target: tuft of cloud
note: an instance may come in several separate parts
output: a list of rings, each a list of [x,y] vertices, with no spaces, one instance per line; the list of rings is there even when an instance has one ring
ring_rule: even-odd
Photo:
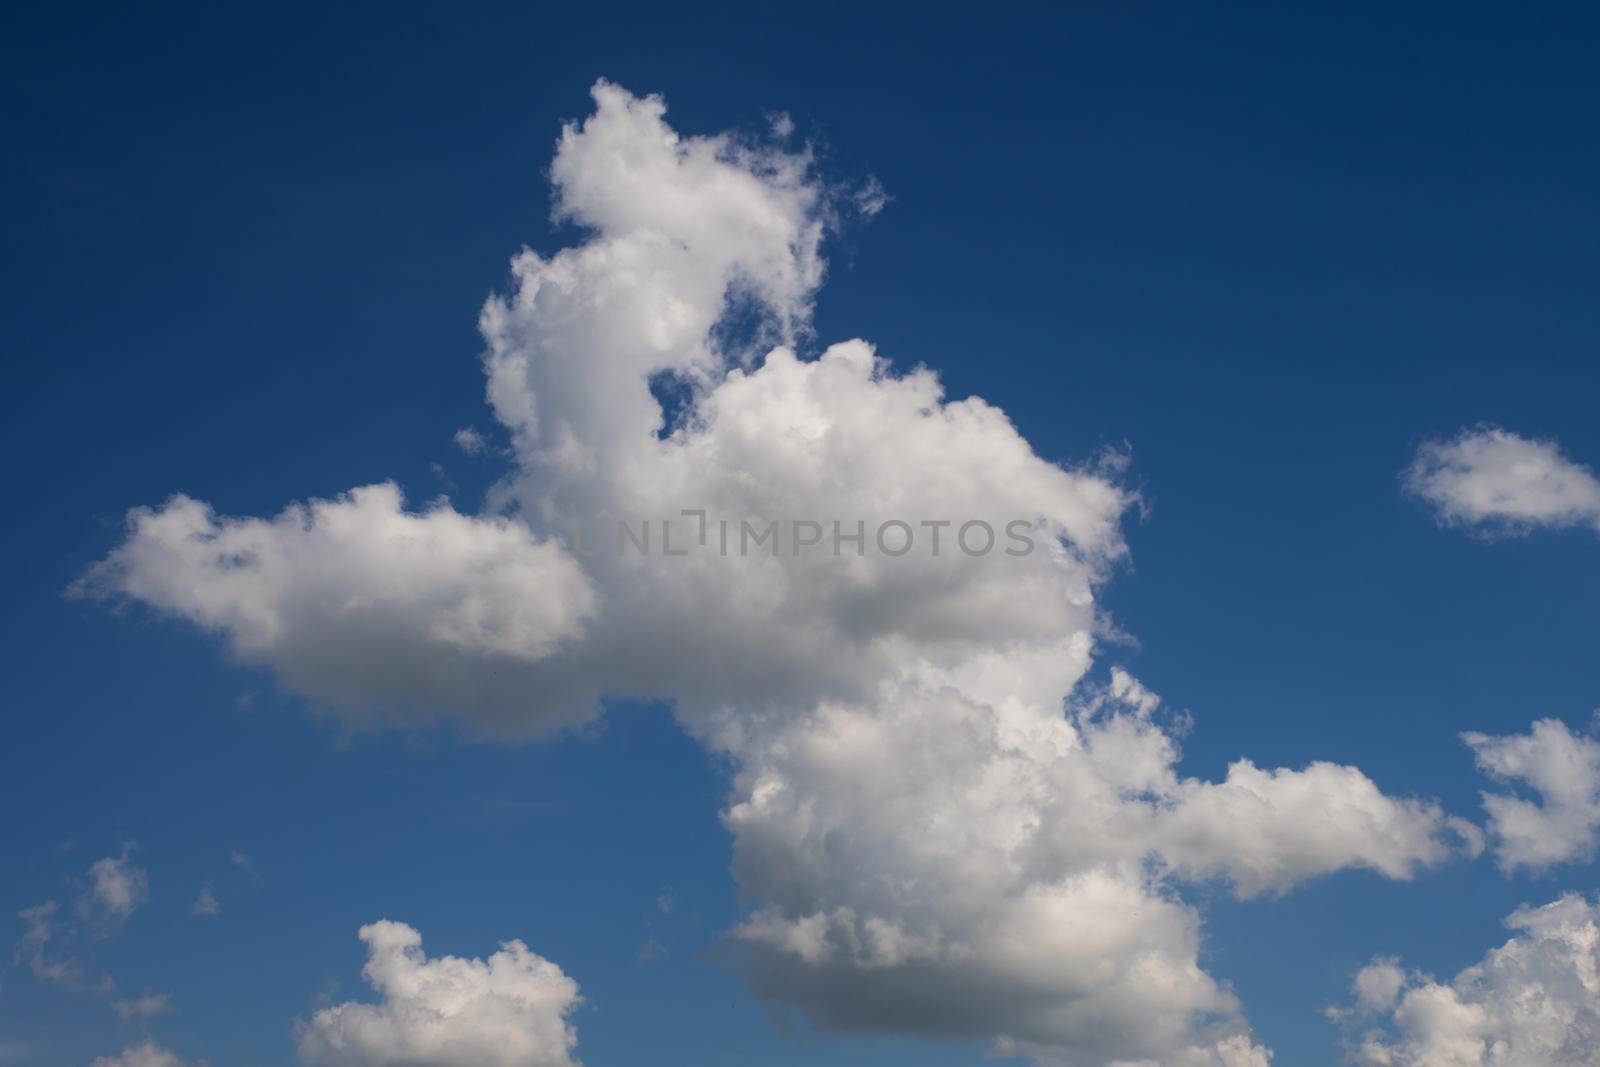
[[[87,978],[81,961],[63,949],[77,937],[77,930],[70,925],[63,927],[59,921],[60,907],[54,900],[21,910],[18,914],[24,925],[24,932],[13,954],[13,965],[26,965],[38,980],[72,990],[107,995],[116,987],[110,976],[102,972],[98,980],[92,983]]]
[[[1509,874],[1523,867],[1537,874],[1561,863],[1593,860],[1600,842],[1600,739],[1575,733],[1557,719],[1535,721],[1527,734],[1495,737],[1472,731],[1461,735],[1473,752],[1479,768],[1497,782],[1524,786],[1538,795],[1538,802],[1511,793],[1482,793],[1498,866]]]
[[[852,199],[855,207],[860,216],[867,219],[875,217],[886,207],[891,198],[879,179],[870,177],[852,193]]]
[[[211,882],[203,884],[199,893],[191,908],[191,914],[199,917],[210,918],[217,917],[221,912],[221,906]]]
[[[507,941],[486,960],[425,956],[418,931],[402,923],[379,921],[359,930],[370,954],[362,974],[382,999],[376,1004],[348,1002],[323,1009],[297,1028],[296,1038],[301,1058],[323,1067],[577,1067],[572,1055],[578,1036],[568,1018],[581,1002],[577,984],[554,964],[530,952],[521,941]]]
[[[1582,896],[1567,895],[1542,907],[1520,907],[1505,923],[1516,935],[1445,983],[1419,972],[1406,973],[1395,959],[1379,959],[1357,973],[1353,983],[1354,1003],[1328,1012],[1348,1028],[1350,1058],[1365,1067],[1449,1067],[1492,1064],[1496,1067],[1591,1067],[1600,1038],[1600,912]]]
[[[481,455],[488,451],[490,447],[488,439],[474,427],[469,426],[460,429],[453,435],[452,442],[460,451],[469,456],[476,456]]]
[[[788,113],[780,111],[768,112],[766,116],[770,133],[772,137],[779,141],[786,140],[794,134],[796,127],[792,118]]]
[[[98,1057],[92,1062],[91,1067],[200,1067],[189,1063],[173,1053],[151,1042],[147,1041],[139,1045],[126,1047],[119,1055]]]
[[[252,857],[245,853],[237,850],[230,852],[229,859],[232,864],[243,872],[253,881],[259,881],[259,875],[257,867]]]
[[[1390,1011],[1409,980],[1396,958],[1377,958],[1358,972],[1353,981],[1353,989],[1356,999],[1356,1005],[1362,1012],[1370,1013]]]
[[[1430,440],[1421,445],[1410,467],[1401,474],[1405,490],[1428,505],[1442,525],[1457,526],[1485,535],[1522,535],[1538,528],[1591,526],[1600,532],[1600,481],[1590,469],[1567,458],[1555,441],[1526,438],[1492,425],[1479,425],[1446,440]]]
[[[151,1018],[170,1013],[176,1010],[171,1001],[170,994],[153,992],[147,989],[142,995],[132,998],[112,1001],[112,1009],[124,1020]]]
[[[57,938],[59,931],[55,918],[60,906],[52,900],[18,911],[18,917],[24,923],[24,932],[16,947],[13,958],[13,965],[27,964],[38,980],[74,988],[83,986],[83,979],[81,968],[76,959],[55,957],[50,954],[49,945]]]
[[[149,899],[149,882],[147,872],[133,863],[131,857],[136,845],[128,843],[119,856],[102,858],[94,863],[88,871],[89,886],[79,902],[80,915],[104,931],[114,930]]]
[[[55,901],[51,900],[32,907],[22,909],[17,913],[24,925],[24,932],[17,949],[18,963],[23,955],[42,948],[52,940],[57,931],[53,919],[60,905]]]

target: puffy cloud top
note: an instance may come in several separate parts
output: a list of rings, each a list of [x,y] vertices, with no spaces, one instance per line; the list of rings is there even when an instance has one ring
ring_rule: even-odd
[[[485,960],[446,956],[430,960],[423,952],[420,933],[403,923],[381,921],[362,927],[358,934],[368,947],[369,957],[362,974],[382,999],[376,1004],[349,1002],[321,1010],[296,1031],[301,1058],[324,1067],[574,1067],[577,1035],[568,1018],[581,1002],[577,985],[559,967],[529,951],[521,941],[508,941]]]
[[[1518,909],[1505,923],[1516,935],[1446,983],[1420,973],[1405,973],[1395,960],[1378,960],[1357,974],[1354,985],[1356,1001],[1351,1009],[1333,1013],[1355,1028],[1365,1027],[1351,1048],[1357,1063],[1378,1067],[1590,1067],[1600,1046],[1600,910],[1583,898],[1571,894],[1543,907]]]

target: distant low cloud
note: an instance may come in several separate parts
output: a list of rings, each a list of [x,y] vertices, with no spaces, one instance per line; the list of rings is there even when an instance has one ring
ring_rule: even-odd
[[[1411,466],[1402,474],[1405,490],[1430,506],[1440,523],[1490,535],[1517,535],[1536,529],[1590,526],[1600,532],[1600,481],[1590,469],[1567,458],[1555,441],[1530,439],[1493,426],[1481,426],[1465,430],[1452,439],[1426,441],[1419,449]]]
[[[1517,934],[1445,983],[1419,972],[1407,972],[1396,959],[1378,959],[1355,975],[1352,1005],[1328,1012],[1348,1028],[1350,1057],[1363,1067],[1594,1067],[1600,1032],[1600,910],[1580,895],[1568,895],[1542,907],[1520,907],[1505,923]]]
[[[1462,735],[1481,769],[1498,782],[1526,787],[1538,795],[1538,801],[1507,793],[1483,793],[1498,865],[1508,873],[1523,867],[1537,873],[1564,862],[1593,860],[1600,840],[1600,739],[1575,733],[1557,719],[1535,721],[1527,735],[1491,736],[1475,732]]]
[[[423,953],[420,933],[403,923],[381,921],[362,927],[358,934],[370,953],[362,974],[382,999],[376,1004],[350,1002],[323,1009],[296,1030],[300,1057],[320,1067],[578,1067],[572,1054],[578,1037],[569,1017],[581,1002],[579,987],[557,965],[534,954],[521,941],[508,941],[485,960],[447,956],[431,959]]]
[[[118,1055],[98,1057],[92,1062],[91,1067],[195,1067],[177,1055],[151,1042],[146,1042],[139,1045],[126,1048]]]

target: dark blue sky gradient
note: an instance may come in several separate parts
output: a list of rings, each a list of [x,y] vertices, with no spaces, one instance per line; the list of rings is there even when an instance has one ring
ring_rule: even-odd
[[[1543,715],[1582,725],[1600,702],[1600,539],[1579,531],[1490,544],[1438,529],[1399,493],[1396,475],[1420,440],[1484,420],[1560,441],[1573,459],[1600,467],[1600,93],[1593,8],[1433,6],[1100,6],[990,14],[810,6],[777,16],[740,8],[341,5],[12,11],[3,41],[3,418],[11,510],[2,537],[8,686],[0,737],[0,915],[65,894],[91,861],[137,839],[154,898],[117,939],[79,947],[129,988],[171,989],[181,1011],[152,1025],[165,1044],[223,1067],[288,1067],[294,1017],[359,992],[357,925],[381,916],[412,923],[432,950],[480,955],[517,936],[582,982],[581,1053],[589,1064],[965,1064],[982,1048],[824,1037],[777,1027],[715,959],[715,937],[738,913],[718,811],[725,775],[656,708],[621,708],[600,736],[534,748],[459,747],[448,738],[342,737],[261,674],[227,665],[214,640],[174,623],[63,599],[71,578],[113,546],[123,511],[183,491],[242,515],[392,477],[419,503],[443,491],[470,510],[499,469],[449,447],[457,427],[487,428],[474,317],[518,247],[559,248],[542,177],[560,121],[584,115],[596,76],[664,95],[679,130],[759,129],[765,110],[787,110],[839,180],[878,176],[893,199],[880,217],[833,240],[816,344],[862,335],[899,364],[937,367],[954,397],[978,393],[1005,409],[1042,455],[1067,462],[1126,446],[1149,513],[1129,526],[1132,559],[1105,602],[1138,643],[1106,652],[1196,719],[1183,769],[1214,776],[1238,756],[1271,766],[1354,761],[1389,791],[1428,794],[1475,818],[1480,780],[1458,731],[1518,732]],[[1261,1039],[1292,1067],[1337,1063],[1337,1031],[1317,1013],[1375,951],[1448,975],[1483,954],[1512,906],[1595,885],[1595,867],[1506,881],[1484,859],[1397,884],[1358,872],[1243,905],[1206,891],[1209,969],[1233,980]],[[18,967],[0,974],[0,1039],[40,1043],[46,1064],[84,1063],[141,1033],[89,999],[42,987]],[[209,877],[224,905],[213,924],[186,914]],[[257,859],[259,881],[228,864],[235,848]]]

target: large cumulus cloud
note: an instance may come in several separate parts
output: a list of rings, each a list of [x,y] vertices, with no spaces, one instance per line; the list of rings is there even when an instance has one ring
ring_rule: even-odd
[[[263,520],[220,518],[186,497],[132,517],[127,537],[84,588],[148,603],[223,634],[239,656],[272,666],[286,684],[369,717],[378,708],[408,724],[442,717],[481,737],[526,737],[584,721],[604,695],[668,697],[688,731],[737,768],[724,817],[734,836],[734,870],[751,908],[728,942],[756,990],[830,1027],[986,1036],[1046,1063],[1252,1067],[1266,1062],[1227,986],[1199,966],[1200,916],[1176,894],[1182,882],[1221,879],[1243,896],[1284,892],[1307,877],[1354,866],[1401,879],[1477,841],[1429,802],[1388,796],[1357,769],[1321,763],[1281,770],[1238,761],[1220,783],[1181,777],[1176,732],[1156,698],[1125,673],[1088,681],[1105,624],[1096,595],[1125,552],[1119,524],[1136,497],[1120,483],[1117,456],[1060,466],[1038,456],[1002,411],[978,398],[950,401],[929,369],[898,370],[863,340],[844,341],[803,359],[825,232],[852,200],[818,179],[807,152],[728,136],[682,138],[665,123],[663,102],[599,83],[592,117],[564,129],[551,170],[558,216],[588,229],[586,241],[546,257],[525,251],[513,261],[511,287],[482,310],[489,401],[513,460],[484,515],[404,510],[393,488],[369,488]],[[621,544],[617,523],[653,538],[650,553]],[[777,523],[774,540],[749,547],[745,533]]]

